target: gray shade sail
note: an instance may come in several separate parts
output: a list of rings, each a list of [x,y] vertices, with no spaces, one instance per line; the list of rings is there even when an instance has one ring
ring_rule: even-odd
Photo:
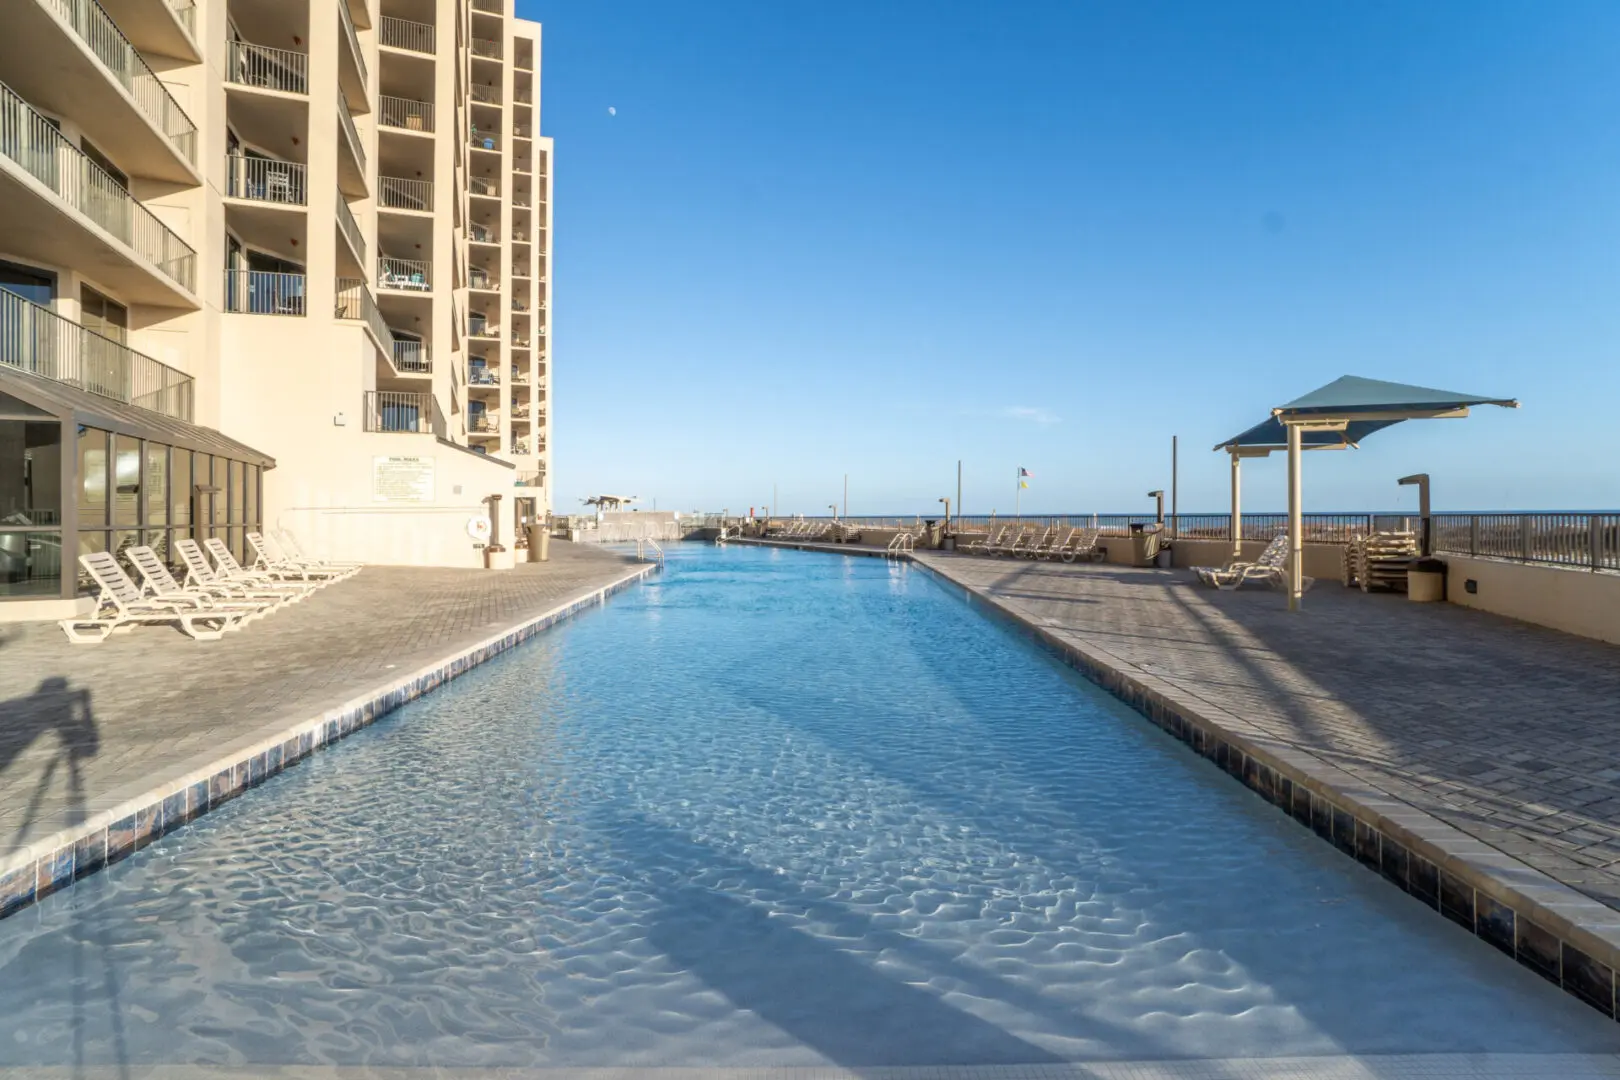
[[[275,460],[268,455],[227,437],[217,431],[132,405],[64,383],[40,378],[0,365],[0,390],[64,421],[237,460],[267,468],[274,468]]]
[[[1269,452],[1287,450],[1287,432],[1282,422],[1274,416],[1249,429],[1216,445],[1213,449],[1218,451],[1245,452],[1247,456],[1263,456]],[[1352,421],[1342,430],[1307,430],[1301,433],[1303,449],[1338,449],[1355,447],[1368,435],[1402,421],[1389,419]]]
[[[1473,405],[1490,404],[1506,407],[1518,407],[1518,400],[1454,392],[1353,376],[1345,376],[1273,410],[1275,416],[1316,414],[1352,417],[1359,413],[1409,412],[1416,414],[1466,408]]]

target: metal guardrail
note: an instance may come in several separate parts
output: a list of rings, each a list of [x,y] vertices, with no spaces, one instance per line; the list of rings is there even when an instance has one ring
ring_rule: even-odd
[[[246,270],[225,270],[225,304],[227,312],[238,313],[301,316],[306,315],[306,275]]]
[[[383,94],[378,96],[378,126],[411,131],[430,133],[435,131],[435,103]]]
[[[196,164],[196,126],[96,0],[45,0],[89,48],[114,80],[128,91],[139,109],[191,164]]]
[[[431,291],[431,263],[425,261],[400,259],[385,255],[379,258],[377,270],[377,280],[379,288],[421,292]]]
[[[363,266],[366,260],[366,244],[359,225],[347,203],[342,192],[338,190],[336,198],[336,216],[338,224],[356,259]]]
[[[357,33],[347,0],[341,0],[337,3],[343,35],[349,47],[352,57],[356,63],[361,85],[365,86],[368,82],[368,69],[358,39]]]
[[[226,81],[244,86],[303,95],[308,94],[308,56],[304,53],[256,45],[241,41],[234,41],[230,43]]]
[[[196,5],[195,0],[168,0],[168,5],[189,36],[195,41],[196,35]]]
[[[194,385],[191,377],[135,350],[117,340],[88,329],[9,291],[0,290],[0,364],[189,422],[193,417]]]
[[[431,212],[433,208],[433,184],[428,181],[382,176],[378,176],[380,205],[385,208]]]
[[[482,103],[498,105],[502,103],[500,88],[493,85],[481,83],[474,83],[469,86],[469,95],[472,101]]]
[[[473,10],[486,13],[497,14],[502,14],[502,7],[501,0],[472,0],[472,6]]]
[[[306,165],[299,163],[235,154],[229,154],[226,161],[226,195],[230,197],[288,205],[307,206]]]
[[[436,53],[435,27],[431,24],[418,22],[385,15],[381,17],[379,28],[379,45],[431,55]]]
[[[340,92],[338,99],[338,117],[362,176],[366,173],[367,161],[364,147],[345,98]]]
[[[1620,513],[1535,512],[1531,513],[1435,514],[1431,518],[1432,547],[1437,552],[1595,570],[1620,571]]]
[[[378,308],[370,290],[362,279],[347,279],[341,278],[336,280],[336,306],[334,316],[339,319],[358,320],[365,322],[380,348],[391,355],[393,351],[394,340],[392,334]]]
[[[498,60],[502,58],[503,53],[501,41],[496,40],[474,37],[469,40],[469,51],[475,57]]]
[[[125,244],[169,278],[190,291],[195,291],[195,252],[50,123],[7,86],[0,84],[0,154],[14,161],[73,208]]]
[[[395,337],[393,347],[393,360],[396,370],[415,374],[430,374],[432,370],[430,347],[429,342],[403,339]]]
[[[471,176],[468,180],[468,190],[470,195],[493,197],[499,197],[500,193],[498,182],[485,177]]]
[[[369,391],[365,393],[364,418],[365,432],[431,434],[433,429],[434,403],[432,393],[389,391]]]

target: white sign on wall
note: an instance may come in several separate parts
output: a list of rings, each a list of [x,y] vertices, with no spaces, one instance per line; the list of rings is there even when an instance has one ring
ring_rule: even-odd
[[[433,457],[407,456],[375,456],[373,460],[373,502],[432,502],[435,497],[434,468],[435,463]]]

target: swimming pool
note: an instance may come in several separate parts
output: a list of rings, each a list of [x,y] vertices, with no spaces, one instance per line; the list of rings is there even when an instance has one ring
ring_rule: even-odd
[[[193,1063],[439,1066],[922,1065],[1408,1053],[1620,1051],[1620,1028],[1384,883],[917,569],[881,560],[695,545],[673,547],[666,574],[480,668],[115,866],[0,923],[0,1066]]]

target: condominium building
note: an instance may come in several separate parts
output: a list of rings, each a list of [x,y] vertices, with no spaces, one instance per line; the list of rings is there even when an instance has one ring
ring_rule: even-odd
[[[180,537],[220,535],[244,557],[246,531],[280,526],[327,558],[431,565],[482,566],[481,516],[508,548],[518,526],[549,509],[552,145],[540,130],[540,25],[516,18],[512,0],[2,0],[7,47],[0,51],[0,619],[61,609],[80,591],[75,555],[144,542],[167,554]]]

